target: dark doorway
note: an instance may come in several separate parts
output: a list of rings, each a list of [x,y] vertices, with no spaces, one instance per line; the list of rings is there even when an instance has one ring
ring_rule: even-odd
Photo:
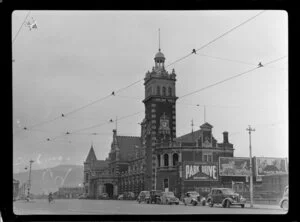
[[[107,195],[108,193],[109,198],[112,198],[113,196],[113,184],[108,183],[106,185],[105,183],[105,188]]]

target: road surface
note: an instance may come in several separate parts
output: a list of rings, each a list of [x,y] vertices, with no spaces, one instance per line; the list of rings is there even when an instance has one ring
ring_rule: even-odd
[[[49,214],[60,215],[89,214],[131,214],[177,214],[284,214],[287,213],[278,206],[262,205],[256,205],[251,209],[247,204],[244,209],[239,206],[233,206],[229,208],[224,208],[221,206],[208,207],[210,206],[186,206],[182,204],[178,205],[161,205],[141,203],[140,205],[137,201],[117,200],[98,200],[60,199],[51,204],[49,204],[47,200],[33,200],[30,202],[26,202],[22,200],[14,202],[14,213],[17,215],[28,215]]]

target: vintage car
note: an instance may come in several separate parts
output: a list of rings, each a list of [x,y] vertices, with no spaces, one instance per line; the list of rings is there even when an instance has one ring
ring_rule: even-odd
[[[148,191],[141,191],[137,198],[138,203],[144,202],[149,204],[150,202],[150,192]]]
[[[135,200],[135,194],[132,192],[125,192],[123,195],[123,199],[128,200]]]
[[[284,190],[283,196],[279,203],[279,205],[283,210],[288,211],[289,201],[288,192],[289,194],[289,186],[286,186]]]
[[[161,202],[162,191],[160,190],[151,190],[150,193],[150,203],[160,204]]]
[[[79,199],[87,199],[87,194],[83,193],[85,194],[81,194],[78,198]]]
[[[121,194],[116,198],[119,200],[123,200],[124,199],[124,195],[122,194]]]
[[[99,195],[98,198],[99,199],[109,199],[109,195],[107,193],[103,193]]]
[[[225,209],[226,207],[228,208],[232,205],[240,205],[243,209],[247,200],[237,193],[235,193],[232,189],[228,188],[212,188],[211,192],[209,193],[207,198],[207,202],[210,207],[213,207],[214,204],[221,204]]]
[[[192,204],[194,206],[198,205],[199,203],[203,206],[207,205],[206,204],[206,200],[203,196],[202,198],[199,193],[195,191],[188,191],[185,195],[184,199],[183,197],[183,202],[185,205]]]
[[[162,192],[162,196],[160,197],[161,201],[161,204],[174,204],[178,205],[179,203],[179,199],[175,196],[173,192]]]

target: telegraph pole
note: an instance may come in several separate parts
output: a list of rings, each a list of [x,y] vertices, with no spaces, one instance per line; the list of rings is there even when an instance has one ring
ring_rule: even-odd
[[[31,182],[31,169],[32,163],[35,161],[31,160],[28,162],[30,162],[29,177],[28,188],[28,192],[27,197],[28,195],[28,201],[30,197]]]
[[[253,128],[251,128],[250,124],[249,127],[246,129],[249,133],[249,142],[250,158],[250,207],[253,208],[253,178],[252,161],[252,155],[251,138],[251,132],[256,130]]]

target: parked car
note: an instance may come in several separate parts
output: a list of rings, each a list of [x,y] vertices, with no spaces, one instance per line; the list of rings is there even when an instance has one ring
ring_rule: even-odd
[[[109,199],[109,195],[107,193],[103,193],[99,195],[98,198],[99,199]]]
[[[124,199],[124,195],[122,194],[121,194],[116,198],[119,200],[123,200]]]
[[[160,204],[161,202],[162,191],[160,190],[151,190],[150,193],[150,203]]]
[[[123,199],[128,200],[135,200],[135,194],[132,192],[124,192],[123,197]]]
[[[201,197],[199,193],[195,191],[190,191],[186,193],[184,199],[183,197],[183,202],[185,205],[192,204],[194,206],[198,205],[199,203],[203,206],[207,205],[206,204],[206,200],[205,197]]]
[[[279,203],[280,207],[286,211],[288,211],[289,201],[288,192],[289,194],[289,186],[286,186],[284,190],[283,196]]]
[[[79,195],[78,199],[87,199],[87,194],[84,193],[84,194]]]
[[[232,205],[240,205],[243,209],[247,200],[237,193],[235,193],[232,189],[228,188],[212,188],[211,192],[209,193],[207,198],[207,202],[210,207],[213,207],[214,204],[221,204],[225,209],[226,207],[228,208]]]
[[[174,204],[178,205],[179,203],[179,199],[175,196],[173,192],[162,192],[161,201],[162,204]]]
[[[144,202],[149,204],[150,202],[150,192],[148,191],[141,191],[137,198],[138,203]]]

